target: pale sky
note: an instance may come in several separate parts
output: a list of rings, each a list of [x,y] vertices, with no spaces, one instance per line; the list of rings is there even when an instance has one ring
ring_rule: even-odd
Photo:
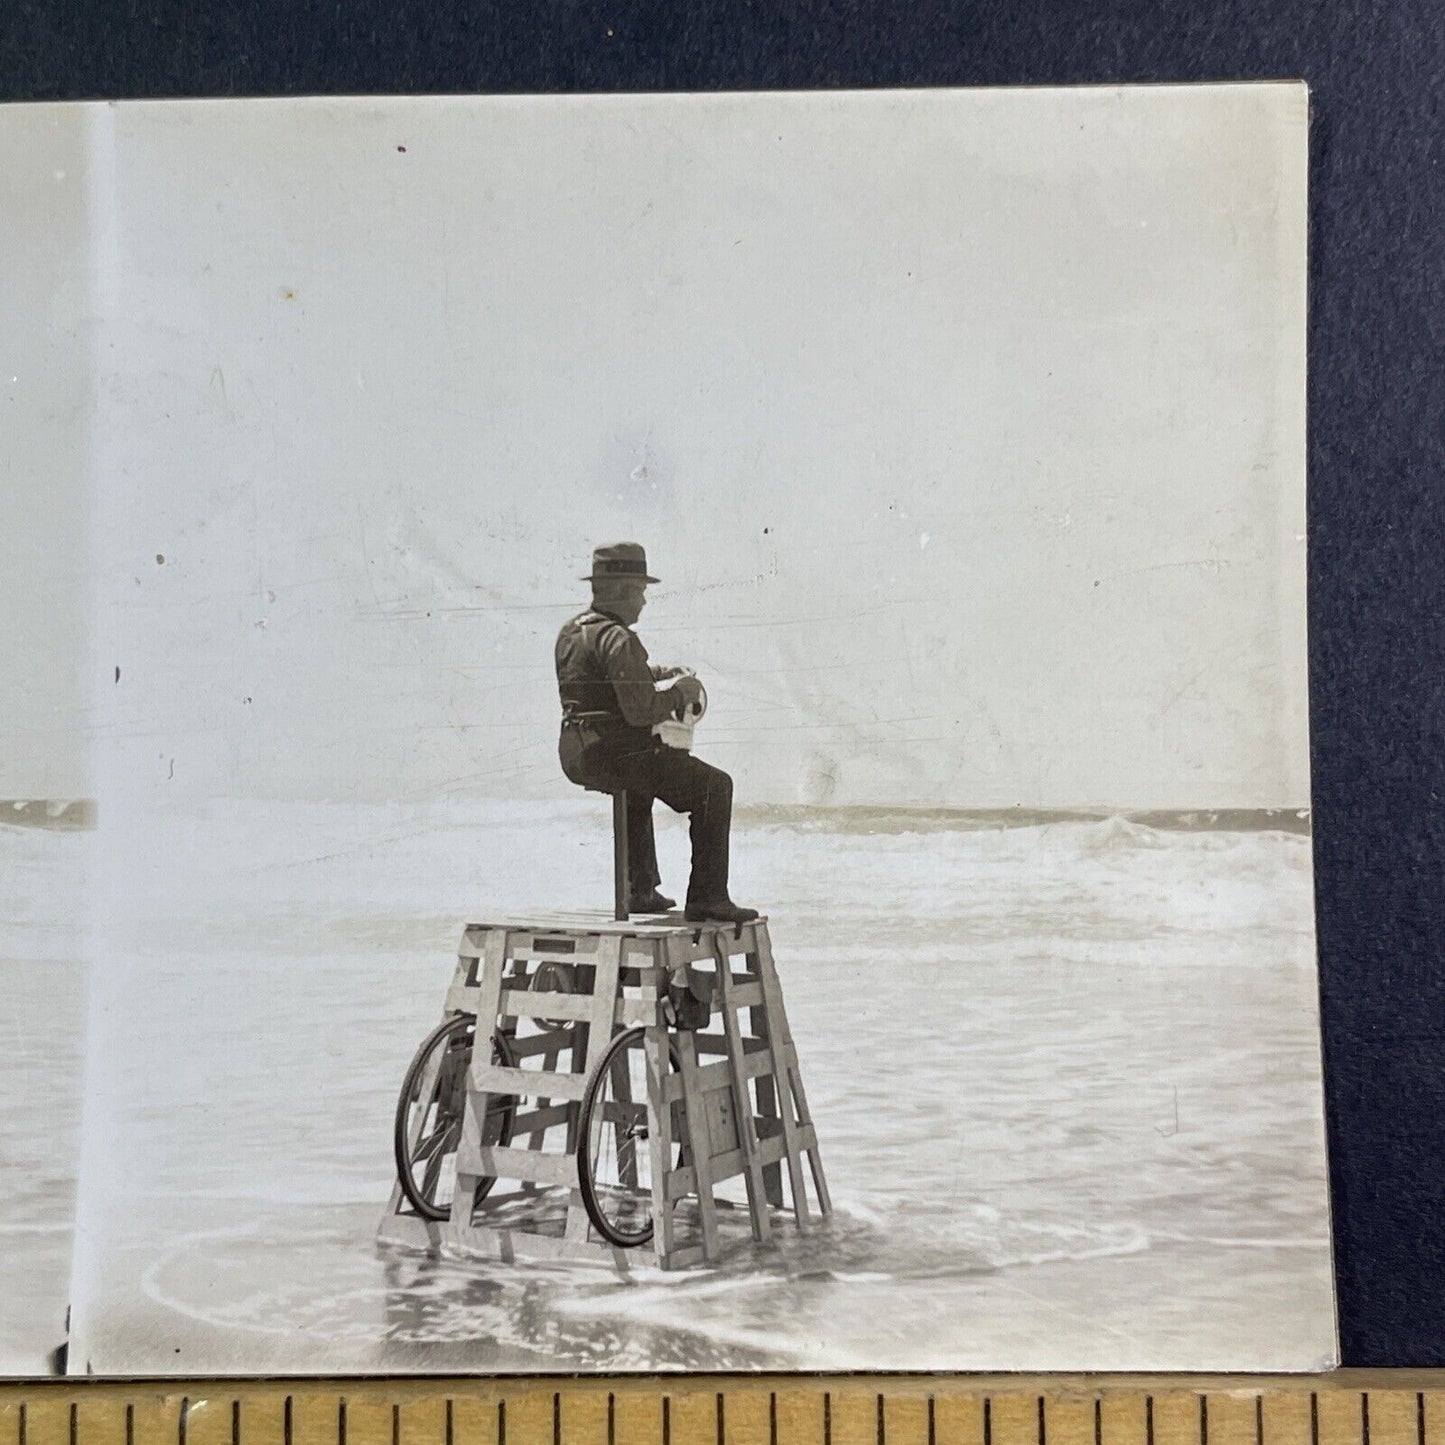
[[[112,206],[96,226],[109,309],[97,491],[97,665],[103,774],[114,787],[192,796],[558,796],[552,637],[587,595],[579,578],[595,541],[638,539],[662,579],[637,629],[657,659],[695,664],[712,696],[697,751],[735,773],[739,802],[1060,807],[1307,806],[1303,536],[1306,92],[1282,85],[868,94],[152,104],[93,109],[92,142],[113,166]]]

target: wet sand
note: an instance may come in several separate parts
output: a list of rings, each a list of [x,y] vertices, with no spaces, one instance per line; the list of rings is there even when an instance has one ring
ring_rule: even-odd
[[[87,872],[93,835],[81,830],[94,816],[90,805],[4,804],[0,827],[0,1374],[37,1375],[54,1371],[56,1349],[65,1342],[82,1106],[86,1018],[85,975],[88,946]]]
[[[76,963],[0,960],[0,1205],[0,1373],[31,1375],[52,1373],[54,1351],[65,1341],[80,1130],[84,1026],[83,969]]]

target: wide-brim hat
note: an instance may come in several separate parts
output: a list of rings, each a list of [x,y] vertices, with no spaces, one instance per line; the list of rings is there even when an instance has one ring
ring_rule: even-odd
[[[596,547],[593,552],[591,572],[580,580],[593,581],[603,579],[631,579],[653,584],[661,580],[648,573],[645,550],[642,545],[632,542],[620,542]]]

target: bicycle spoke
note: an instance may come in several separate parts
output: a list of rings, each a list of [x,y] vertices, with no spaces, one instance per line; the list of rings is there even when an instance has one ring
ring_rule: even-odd
[[[419,1165],[438,1152],[445,1152],[446,1142],[452,1131],[450,1123],[439,1126],[418,1145],[411,1155],[413,1165]]]
[[[444,1165],[448,1156],[444,1154],[438,1153],[428,1161],[427,1167],[420,1188],[425,1198],[439,1205],[443,1202],[437,1198],[437,1185]]]

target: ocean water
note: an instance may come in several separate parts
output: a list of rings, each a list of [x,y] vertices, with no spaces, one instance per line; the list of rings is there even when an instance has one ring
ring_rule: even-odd
[[[65,1337],[84,1063],[86,925],[85,878],[91,834],[0,822],[0,1374],[47,1374]]]
[[[1155,828],[1114,818],[1029,824],[796,813],[739,819],[734,835],[734,896],[765,908],[837,1214],[803,1236],[781,1220],[774,1246],[751,1247],[743,1214],[727,1216],[728,1255],[716,1268],[681,1273],[434,1258],[373,1240],[392,1182],[390,1134],[396,1091],[415,1046],[438,1016],[467,918],[610,903],[610,842],[605,805],[585,796],[549,805],[446,802],[414,807],[220,802],[103,817],[72,1368],[118,1371],[860,1368],[889,1369],[1289,1369],[1324,1365],[1334,1346],[1308,839],[1297,831]],[[658,807],[664,880],[680,893],[686,878],[686,829]]]

